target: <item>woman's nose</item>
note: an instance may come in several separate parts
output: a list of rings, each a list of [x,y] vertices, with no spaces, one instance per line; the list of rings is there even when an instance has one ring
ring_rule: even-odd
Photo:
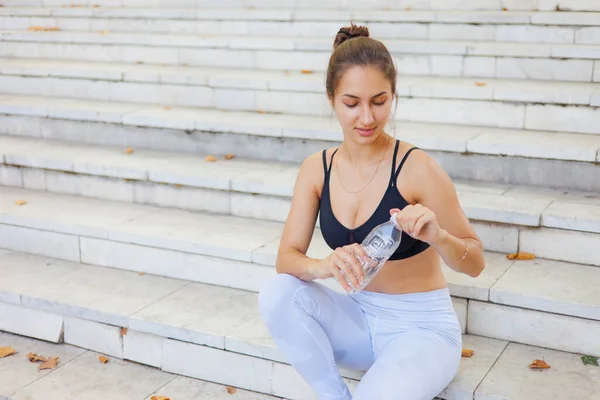
[[[372,124],[374,122],[374,118],[372,110],[370,106],[371,105],[365,105],[361,107],[361,109],[360,116],[359,116],[361,124],[364,126],[368,126]]]

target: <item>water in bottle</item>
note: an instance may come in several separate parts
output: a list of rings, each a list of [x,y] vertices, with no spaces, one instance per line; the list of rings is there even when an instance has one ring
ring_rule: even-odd
[[[364,258],[361,265],[364,272],[364,281],[357,289],[351,289],[351,293],[356,293],[364,289],[400,245],[401,241],[402,231],[398,226],[396,220],[397,213],[394,213],[389,220],[377,226],[369,233],[361,244],[367,256],[365,260]],[[342,274],[348,282],[351,288],[353,283],[345,276],[344,270],[340,270]]]

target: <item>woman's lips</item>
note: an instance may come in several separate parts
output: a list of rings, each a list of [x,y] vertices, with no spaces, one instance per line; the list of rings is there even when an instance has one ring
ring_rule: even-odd
[[[366,129],[360,128],[356,128],[359,133],[361,136],[366,137],[372,135],[375,130],[375,128]]]

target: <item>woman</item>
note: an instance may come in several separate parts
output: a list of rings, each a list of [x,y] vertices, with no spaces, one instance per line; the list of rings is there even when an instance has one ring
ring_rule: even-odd
[[[440,256],[451,269],[477,277],[484,267],[483,245],[460,207],[453,184],[441,167],[426,153],[405,142],[396,140],[384,131],[396,96],[396,70],[389,52],[381,42],[369,38],[368,28],[353,26],[341,29],[336,36],[327,72],[326,91],[343,131],[343,142],[340,147],[311,155],[303,162],[296,182],[291,208],[283,232],[276,265],[278,274],[263,287],[259,296],[261,313],[277,346],[292,365],[308,383],[319,400],[346,400],[352,397],[339,372],[338,366],[367,372],[354,393],[354,400],[400,399],[413,400],[430,400],[441,392],[455,376],[460,362],[462,341],[460,328],[441,268]],[[350,278],[353,288],[358,287],[363,276],[360,260],[364,253],[359,244],[373,227],[387,220],[397,211],[396,221],[403,231],[400,247],[364,290],[351,294],[339,293],[313,281],[333,277],[348,291],[352,290],[341,271]],[[322,234],[334,253],[324,259],[312,259],[306,256],[319,212]]]

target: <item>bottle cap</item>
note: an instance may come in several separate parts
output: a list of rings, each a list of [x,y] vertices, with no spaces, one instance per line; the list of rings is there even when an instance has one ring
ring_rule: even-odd
[[[394,225],[399,229],[400,229],[399,225],[398,227],[397,218],[396,218],[398,214],[399,213],[395,213],[390,217],[390,221],[393,222]]]

